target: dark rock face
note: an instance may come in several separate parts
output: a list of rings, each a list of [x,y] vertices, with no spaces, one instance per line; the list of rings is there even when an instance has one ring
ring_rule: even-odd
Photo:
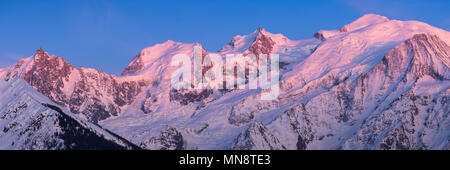
[[[12,77],[21,76],[35,89],[49,98],[56,103],[69,109],[72,113],[79,114],[84,114],[91,121],[95,123],[108,118],[112,116],[116,116],[121,111],[119,107],[129,104],[134,101],[136,95],[139,94],[148,83],[144,81],[119,81],[114,77],[98,70],[82,68],[75,68],[62,58],[55,56],[50,56],[40,48],[33,58],[33,66],[23,75],[18,75],[16,70],[10,71],[7,77]],[[105,98],[112,98],[114,101],[105,100]],[[20,66],[20,61],[16,67]],[[64,86],[74,86],[70,88]]]
[[[232,48],[233,49],[234,49],[236,45],[237,37],[233,37],[233,39],[225,46],[221,48],[218,52],[223,52],[226,48],[228,46]]]
[[[448,110],[446,98],[448,97],[448,91],[434,92],[437,94],[420,95],[416,94],[415,88],[418,80],[427,75],[435,81],[444,81],[449,79],[445,76],[449,73],[449,46],[434,35],[422,34],[418,34],[407,40],[390,51],[374,69],[369,72],[362,75],[358,80],[359,91],[355,93],[351,96],[361,95],[364,100],[359,103],[363,104],[377,106],[373,110],[373,115],[366,119],[357,134],[347,142],[347,148],[372,149],[406,150],[413,149],[426,149],[431,146],[426,146],[424,142],[431,131],[434,133],[439,126],[447,126],[444,120],[436,120],[435,116],[445,114]],[[375,87],[369,82],[374,82],[375,77],[379,82],[383,82],[380,87]],[[364,107],[354,105],[347,110],[362,110]],[[363,96],[375,96],[375,98],[368,98]],[[442,104],[438,101],[444,101]],[[369,93],[375,93],[375,95]]]
[[[229,123],[236,126],[240,126],[248,123],[254,120],[255,115],[259,113],[273,109],[279,108],[280,106],[277,100],[265,101],[267,102],[254,103],[255,100],[259,100],[257,96],[253,96],[250,98],[243,99],[238,103],[234,104],[230,109],[229,111],[228,122]]]
[[[163,150],[181,150],[185,149],[186,144],[181,133],[175,128],[171,127],[167,127],[165,130],[161,131],[160,136],[158,137],[152,137],[148,140],[141,143],[141,147],[146,148],[144,149]]]
[[[147,98],[146,98],[141,106],[141,110],[145,113],[150,113],[154,111],[155,111],[156,107],[155,102],[157,102],[158,99],[154,96],[153,96],[150,94],[148,94]]]
[[[254,116],[254,112],[248,111],[236,111],[236,106],[233,106],[231,110],[230,114],[228,117],[228,122],[233,125],[239,126],[247,123],[253,120]]]
[[[314,35],[314,37],[322,41],[326,40],[325,39],[324,35],[320,32],[316,32]]]
[[[297,149],[308,149],[312,141],[333,140],[343,140],[341,145],[330,147],[336,149],[397,149],[402,150],[440,148],[430,139],[438,134],[448,138],[448,133],[446,134],[444,129],[448,128],[448,98],[450,91],[443,86],[436,87],[444,89],[433,91],[423,91],[423,83],[428,81],[437,83],[448,80],[450,61],[449,46],[436,36],[425,34],[418,34],[407,40],[390,51],[383,58],[371,71],[361,74],[357,79],[347,79],[345,74],[339,77],[332,77],[323,83],[328,91],[310,99],[306,102],[292,107],[274,121],[275,132],[286,132],[293,137],[299,135],[296,144]],[[355,134],[347,139],[342,139],[333,132],[333,128],[340,128],[343,123],[347,126],[357,126],[354,131],[345,132]],[[292,141],[284,145],[293,148]],[[323,126],[328,126],[329,133],[323,130]],[[429,147],[426,142],[434,144]],[[445,138],[442,144],[447,145]],[[280,138],[283,134],[276,134]],[[319,121],[324,119],[328,122]]]
[[[203,100],[209,97],[213,92],[213,90],[211,89],[206,89],[198,91],[196,90],[180,90],[172,89],[170,93],[170,101],[178,101],[180,104],[185,105],[190,104],[188,103],[198,102]]]
[[[284,111],[284,113],[274,120],[274,124],[279,125],[277,128],[282,128],[274,131],[282,132],[284,133],[277,133],[275,137],[281,138],[285,138],[287,134],[290,134],[294,140],[297,139],[297,141],[290,141],[291,145],[289,149],[305,150],[308,149],[308,145],[315,139],[321,140],[326,137],[317,135],[314,128],[317,126],[313,120],[313,116],[303,103],[300,103],[295,105]],[[281,141],[283,142],[287,142],[289,141]]]
[[[132,74],[135,73],[140,70],[144,67],[144,64],[141,58],[141,53],[137,55],[133,58],[132,62],[124,69],[121,75],[123,76],[128,74]]]
[[[80,82],[77,83],[81,86],[76,86],[72,95],[71,101],[74,101],[74,103],[69,103],[71,110],[75,113],[80,112],[86,115],[92,115],[88,116],[91,121],[96,122],[103,120],[111,116],[116,116],[120,111],[120,107],[126,105],[131,104],[134,100],[136,95],[140,93],[147,83],[143,81],[137,82],[133,81],[129,82],[120,82],[116,81],[113,77],[102,72],[97,72],[93,74],[91,73],[82,73],[82,78]],[[113,102],[106,102],[101,99],[102,96],[109,96],[113,98]],[[86,108],[81,110],[75,108],[81,108],[82,104],[89,104]],[[96,80],[93,83],[92,80]]]
[[[0,119],[5,124],[1,124],[0,139],[3,149],[38,150],[95,150],[99,149],[114,150],[125,150],[130,149],[139,150],[140,148],[128,141],[109,131],[105,130],[101,127],[84,121],[81,121],[63,112],[59,107],[52,104],[40,103],[42,98],[30,95],[25,87],[25,93],[23,93],[7,103],[0,103],[2,109]],[[19,91],[24,89],[10,89]]]
[[[296,145],[298,150],[304,150],[307,148],[307,144],[309,144],[314,138],[314,133],[312,128],[311,115],[306,111],[305,106],[304,104],[299,104],[285,111],[285,115],[282,115],[288,120],[291,127],[298,135],[298,140]]]
[[[282,150],[286,149],[279,141],[276,137],[272,135],[264,125],[260,122],[256,122],[252,124],[251,124],[249,128],[244,132],[239,135],[234,142],[230,149],[235,150],[263,150],[261,149],[270,150]]]
[[[122,150],[131,149],[136,150],[141,148],[124,139],[115,134],[108,131],[110,133],[126,144],[129,148],[117,144],[112,141],[107,140],[103,138],[91,130],[84,127],[78,122],[69,116],[64,113],[61,109],[56,106],[48,104],[43,104],[43,106],[47,107],[59,113],[57,121],[55,123],[61,128],[61,132],[55,135],[64,141],[64,149],[77,150],[98,150],[96,149],[105,150]],[[50,145],[49,148],[53,148]],[[35,120],[39,121],[40,119]]]
[[[161,146],[162,144],[161,150],[180,150],[184,148],[184,144],[183,137],[180,132],[179,132],[174,128],[170,127],[163,131],[161,133],[160,138]]]
[[[344,26],[339,29],[341,33],[342,32],[347,32],[350,30],[346,27],[348,26]]]
[[[428,75],[438,80],[450,80],[450,71],[448,67],[450,64],[449,57],[450,59],[450,46],[444,42],[438,37],[436,35],[422,34],[418,34],[413,37],[405,42],[408,49],[413,49],[412,54],[409,54],[414,56],[413,61],[412,69],[411,71],[419,78],[423,77],[424,75]],[[433,61],[433,56],[435,55],[445,67],[446,66],[443,70],[437,69],[435,61]]]
[[[257,31],[257,34],[255,38],[249,48],[249,52],[254,54],[257,56],[259,56],[261,54],[270,54],[273,50],[275,43],[270,36],[266,35],[266,31],[263,28],[259,27]],[[228,44],[221,49],[220,48],[219,52],[223,52],[226,48],[230,47],[233,49],[235,48],[237,39],[236,38],[238,37],[234,37]]]
[[[385,137],[381,143],[379,145],[380,149],[383,150],[402,150],[415,149],[419,149],[414,147],[410,145],[412,144],[408,138],[408,132],[405,132],[405,129],[402,127],[399,128],[394,130],[389,133],[387,137]]]
[[[438,80],[450,80],[450,71],[448,67],[450,65],[449,61],[450,51],[450,47],[444,42],[434,35],[422,34],[417,34],[392,50],[382,59],[382,64],[377,66],[378,67],[374,69],[384,70],[388,77],[392,79],[398,77],[396,74],[399,74],[406,71],[410,72],[414,74],[416,79],[423,77],[424,75],[428,75]],[[442,69],[438,69],[439,65],[446,66]],[[438,60],[436,61],[432,60],[434,55]]]
[[[249,49],[250,52],[256,55],[262,54],[266,54],[268,55],[272,52],[274,44],[275,44],[271,38],[263,33],[263,29],[261,28],[258,29],[258,34],[255,40]]]

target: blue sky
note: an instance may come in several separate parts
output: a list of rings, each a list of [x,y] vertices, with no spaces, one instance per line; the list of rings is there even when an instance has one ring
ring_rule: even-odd
[[[156,1],[144,0],[0,0],[0,67],[15,63],[19,59],[33,55],[37,48],[42,47],[51,54],[61,56],[77,67],[93,67],[114,74],[119,74],[129,62],[141,49],[170,39],[176,41],[188,43],[199,42],[209,51],[216,51],[231,40],[232,36],[248,34],[260,26],[273,33],[282,33],[290,39],[302,39],[311,37],[318,29],[335,29],[348,23],[366,13],[374,13],[386,16],[391,19],[408,20],[418,20],[446,30],[450,30],[450,0],[384,0],[372,1],[348,0],[317,0],[313,1],[285,0],[227,0],[196,0],[186,1],[160,0]]]

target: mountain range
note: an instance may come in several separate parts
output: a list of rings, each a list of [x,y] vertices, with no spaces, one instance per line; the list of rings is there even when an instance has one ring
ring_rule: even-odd
[[[217,52],[202,50],[204,55],[214,53],[224,56],[228,54],[280,54],[280,96],[275,100],[260,100],[262,89],[232,89],[228,90],[198,89],[175,90],[171,86],[171,75],[179,67],[169,65],[173,55],[185,54],[193,58],[195,46],[202,47],[199,43],[184,43],[169,41],[144,49],[131,60],[120,76],[108,74],[93,68],[77,68],[58,56],[50,55],[41,48],[32,56],[21,60],[15,64],[0,69],[0,87],[3,93],[0,102],[0,149],[225,149],[252,150],[269,149],[273,150],[294,149],[388,149],[450,149],[450,120],[449,116],[450,82],[450,32],[434,27],[422,22],[392,20],[376,14],[367,14],[336,30],[319,30],[311,38],[303,40],[291,40],[281,34],[273,34],[260,27],[249,35],[237,35]]]

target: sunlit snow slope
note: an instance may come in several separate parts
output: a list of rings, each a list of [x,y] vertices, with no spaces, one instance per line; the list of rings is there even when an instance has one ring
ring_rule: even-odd
[[[140,148],[115,134],[96,125],[79,119],[65,109],[62,109],[53,102],[32,88],[23,80],[19,78],[0,80],[0,114],[0,149],[17,150],[15,149],[26,150],[83,149],[140,149]]]
[[[146,48],[133,58],[120,76],[113,76],[94,69],[74,67],[61,58],[49,55],[40,48],[35,55],[7,68],[0,69],[0,77],[21,77],[39,92],[83,119],[96,122],[136,144],[148,149],[449,149],[450,134],[449,103],[450,33],[422,22],[391,20],[383,16],[368,14],[336,30],[319,30],[312,38],[303,40],[291,40],[281,34],[273,34],[260,27],[250,34],[236,36],[218,52],[207,52],[197,43],[184,43],[169,41]],[[174,90],[170,82],[172,74],[179,66],[170,66],[172,55],[183,53],[193,59],[195,45],[202,50],[203,57],[207,54],[245,54],[254,53],[258,55],[275,53],[280,55],[280,96],[275,100],[265,101],[260,99],[262,91],[258,89],[209,90],[205,89]]]

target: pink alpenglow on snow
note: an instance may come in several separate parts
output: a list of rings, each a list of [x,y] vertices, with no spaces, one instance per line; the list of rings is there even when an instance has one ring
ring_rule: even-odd
[[[178,54],[172,57],[171,66],[177,66],[181,64],[180,68],[174,71],[171,80],[171,85],[175,90],[192,89],[213,89],[217,90],[224,89],[233,90],[236,86],[239,89],[246,89],[247,84],[249,89],[257,89],[259,85],[262,90],[269,91],[261,94],[261,100],[273,100],[277,98],[279,94],[279,54],[270,54],[270,56],[264,54],[256,55],[252,53],[246,55],[240,54],[226,54],[225,64],[223,60],[224,57],[217,53],[209,53],[206,55],[202,55],[202,49],[198,46],[194,46],[194,61],[190,61],[189,55],[183,54]],[[268,65],[270,65],[270,69],[268,69]],[[194,69],[191,68],[192,64]]]

